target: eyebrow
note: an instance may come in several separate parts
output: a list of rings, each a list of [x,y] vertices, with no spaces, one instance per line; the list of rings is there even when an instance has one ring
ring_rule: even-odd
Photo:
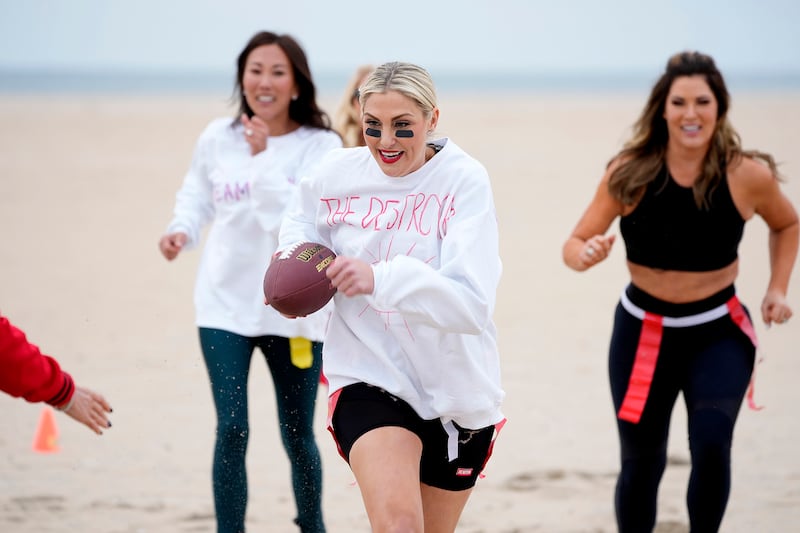
[[[406,112],[391,118],[391,120],[397,120],[401,118],[409,117],[410,118],[414,118],[414,117],[413,113],[407,112]],[[378,119],[379,118],[372,114],[365,111],[364,116],[366,117],[368,116],[372,118]]]
[[[251,60],[246,63],[247,66],[256,66],[264,68],[288,68],[288,63],[279,63],[267,65],[261,61],[255,60]]]

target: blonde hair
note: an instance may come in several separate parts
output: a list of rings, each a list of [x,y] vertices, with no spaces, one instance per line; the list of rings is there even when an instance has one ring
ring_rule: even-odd
[[[359,98],[362,109],[367,98],[374,93],[384,93],[388,91],[396,91],[415,101],[425,117],[429,118],[437,107],[437,99],[433,81],[429,73],[423,68],[415,64],[400,62],[389,62],[378,66],[367,78],[360,88]]]
[[[362,146],[365,144],[363,137],[360,115],[356,108],[353,104],[353,100],[358,98],[357,92],[362,82],[369,73],[373,71],[373,65],[363,65],[358,67],[347,85],[336,110],[333,117],[333,129],[337,131],[342,138],[345,147]]]

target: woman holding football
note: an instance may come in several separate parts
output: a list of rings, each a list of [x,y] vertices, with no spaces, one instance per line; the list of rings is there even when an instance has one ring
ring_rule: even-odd
[[[324,369],[329,382],[329,427],[341,453],[356,477],[373,532],[397,531],[434,533],[453,532],[473,487],[491,453],[496,433],[505,421],[500,408],[503,397],[493,314],[501,271],[496,214],[490,180],[485,168],[448,138],[430,139],[440,117],[434,87],[427,70],[409,63],[393,62],[378,66],[360,86],[361,125],[367,146],[331,151],[316,170],[300,183],[296,202],[281,227],[279,250],[304,240],[324,244],[338,255],[326,272],[337,292],[324,349]]]

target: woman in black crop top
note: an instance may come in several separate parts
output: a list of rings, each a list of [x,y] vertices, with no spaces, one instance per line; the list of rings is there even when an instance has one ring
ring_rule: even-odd
[[[665,467],[670,416],[679,392],[683,395],[687,409],[692,470],[686,497],[692,532],[716,532],[720,527],[730,488],[730,452],[735,421],[749,385],[754,363],[756,339],[748,310],[737,299],[734,285],[738,271],[738,248],[745,222],[758,214],[768,226],[771,274],[760,312],[764,324],[782,324],[793,316],[786,295],[798,248],[798,217],[795,209],[781,190],[775,162],[769,154],[741,149],[739,137],[728,120],[729,94],[712,57],[696,52],[682,52],[670,58],[634,128],[633,136],[610,162],[592,200],[563,247],[563,261],[575,271],[585,271],[608,257],[616,236],[605,234],[618,216],[631,278],[617,305],[610,347],[609,374],[620,440],[621,468],[616,487],[616,513],[619,532],[651,532],[655,524],[657,490]]]

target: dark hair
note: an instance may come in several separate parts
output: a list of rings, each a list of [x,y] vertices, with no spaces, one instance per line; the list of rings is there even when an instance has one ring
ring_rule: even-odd
[[[327,114],[319,108],[316,99],[316,90],[305,53],[297,41],[291,35],[262,31],[255,34],[240,53],[237,60],[237,72],[232,100],[239,100],[239,111],[235,120],[237,122],[242,113],[251,118],[254,113],[248,104],[243,93],[243,81],[247,60],[252,51],[261,46],[274,44],[280,47],[291,63],[294,79],[298,89],[298,98],[290,102],[289,109],[289,115],[292,120],[300,124],[330,130],[332,125]]]
[[[711,56],[694,51],[683,51],[669,58],[665,71],[653,86],[646,105],[634,126],[632,137],[614,159],[619,159],[621,163],[610,176],[609,190],[613,196],[628,205],[635,203],[647,185],[657,177],[664,167],[668,135],[667,125],[663,116],[669,91],[678,77],[702,75],[714,95],[718,106],[716,127],[703,164],[702,174],[693,186],[695,201],[699,207],[708,207],[708,199],[722,178],[726,165],[744,156],[762,159],[778,178],[776,165],[771,155],[755,150],[742,150],[739,136],[728,120],[727,115],[730,105],[730,97],[723,78]]]

